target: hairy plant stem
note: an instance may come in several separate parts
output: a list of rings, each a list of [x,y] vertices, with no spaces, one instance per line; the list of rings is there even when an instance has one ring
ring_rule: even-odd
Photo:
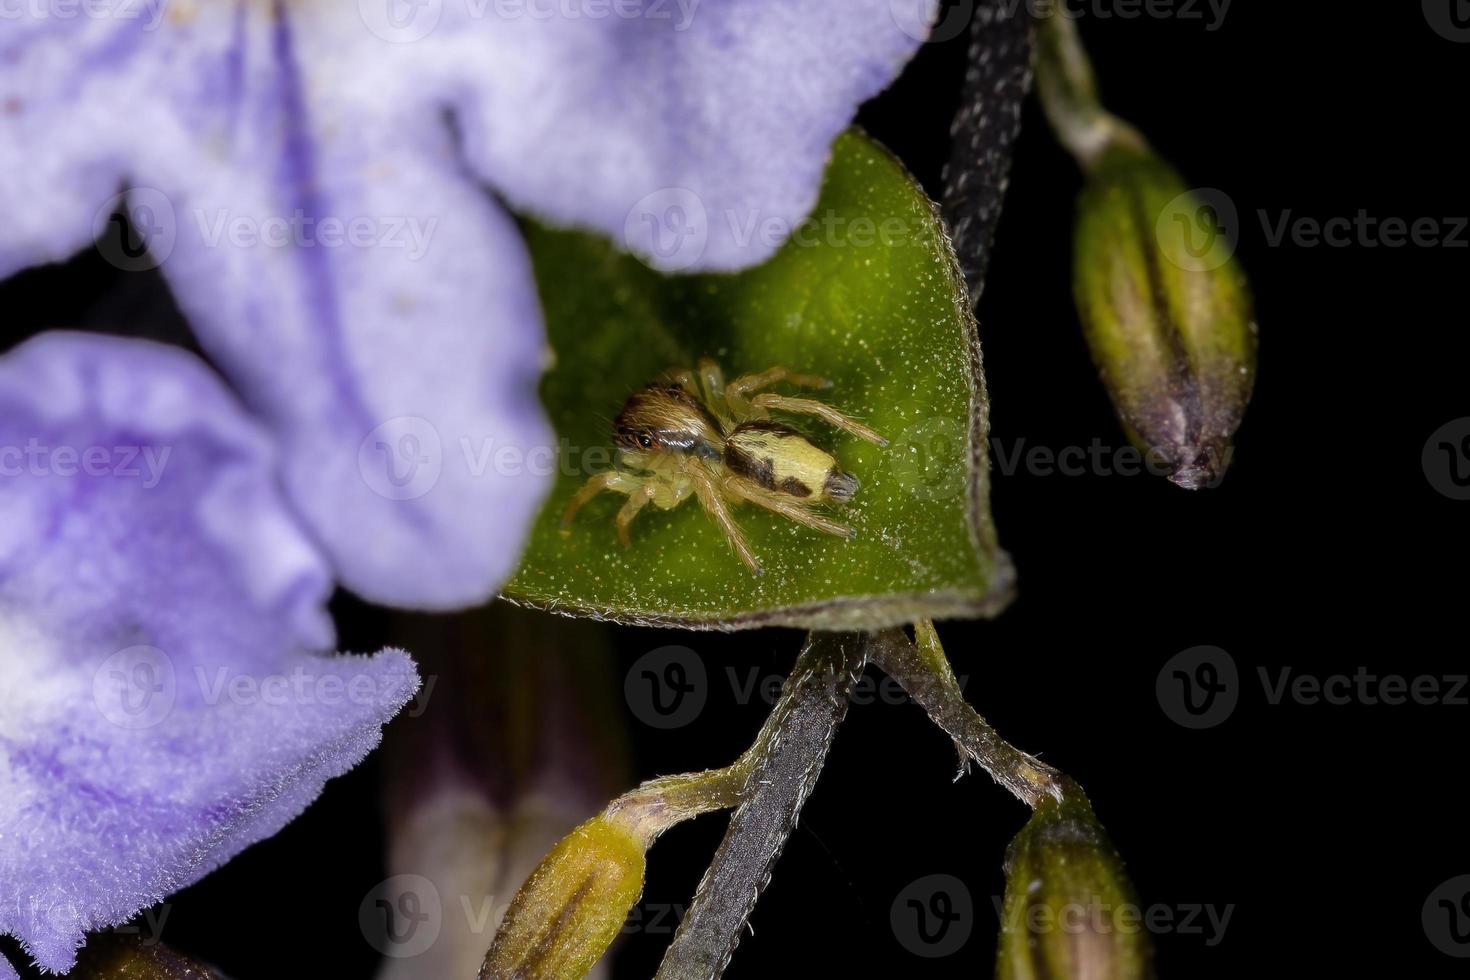
[[[754,746],[728,771],[739,770],[738,808],[690,907],[660,965],[655,980],[710,980],[721,975],[739,941],[753,908],[821,770],[834,732],[845,715],[852,685],[863,668],[871,638],[865,634],[814,633],[810,634],[777,704]],[[722,778],[707,799],[729,790],[738,780]]]
[[[761,766],[779,740],[781,725],[790,714],[787,691],[783,689],[783,696],[766,720],[752,744],[737,761],[724,768],[657,778],[644,783],[613,801],[604,811],[608,819],[630,829],[648,846],[662,833],[678,823],[709,812],[738,806],[749,794],[751,777]],[[803,667],[799,659],[792,676]]]
[[[1072,17],[1055,12],[1039,21],[1035,50],[1037,91],[1045,116],[1058,139],[1073,156],[1084,171],[1090,171],[1106,151],[1116,146],[1127,146],[1142,152],[1147,150],[1147,143],[1133,126],[1104,109],[1099,99],[1094,73]]]
[[[784,727],[791,723],[798,709],[810,704],[808,685],[834,676],[827,668],[836,666],[827,641],[818,641],[812,634],[783,686],[782,695],[749,748],[732,765],[719,769],[661,777],[646,782],[614,800],[604,811],[608,819],[629,829],[648,846],[671,826],[709,812],[738,806],[757,791],[751,779],[766,770],[782,740]],[[843,649],[861,646],[857,634],[850,634],[838,645]],[[860,664],[848,674],[862,670]]]
[[[653,779],[618,798],[604,811],[605,818],[626,828],[647,846],[673,825],[707,812],[735,807],[729,828],[658,970],[655,980],[713,980],[721,975],[739,942],[754,906],[821,770],[834,732],[845,716],[852,685],[869,659],[893,678],[954,740],[964,766],[974,762],[1032,808],[1044,799],[1080,799],[1080,790],[1065,776],[1005,742],[965,700],[930,620],[916,622],[914,641],[898,628],[871,634],[812,633],[784,685],[779,700],[750,747],[728,767]]]
[[[913,700],[927,712],[932,721],[952,737],[961,756],[961,772],[973,760],[1005,788],[1033,808],[1046,796],[1061,802],[1073,785],[1063,774],[1007,743],[964,698],[931,621],[921,620],[914,625],[916,641],[912,642],[900,631],[889,631],[876,636],[868,652],[872,662],[900,684]]]

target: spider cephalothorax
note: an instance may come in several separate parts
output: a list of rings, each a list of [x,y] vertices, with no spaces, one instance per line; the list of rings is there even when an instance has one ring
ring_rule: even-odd
[[[692,495],[714,516],[741,559],[757,574],[762,569],[729,512],[729,505],[752,502],[816,530],[849,538],[854,531],[814,510],[817,504],[846,504],[858,490],[858,479],[840,469],[834,458],[793,429],[771,419],[769,409],[814,415],[855,435],[883,446],[887,441],[872,430],[818,400],[755,392],[782,381],[817,389],[831,386],[826,380],[776,367],[725,383],[719,366],[706,358],[696,370],[680,369],[630,395],[614,423],[614,441],[618,448],[618,468],[592,476],[568,503],[561,522],[566,534],[575,513],[603,489],[626,493],[628,500],[615,518],[621,542],[629,544],[629,526],[642,507],[649,503],[670,510]]]

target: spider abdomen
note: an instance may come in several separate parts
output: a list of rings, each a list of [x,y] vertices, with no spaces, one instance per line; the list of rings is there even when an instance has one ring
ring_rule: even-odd
[[[753,482],[765,489],[797,498],[843,503],[851,499],[858,486],[856,478],[840,470],[834,458],[791,428],[768,420],[753,420],[738,425],[726,436],[723,460],[728,470]]]

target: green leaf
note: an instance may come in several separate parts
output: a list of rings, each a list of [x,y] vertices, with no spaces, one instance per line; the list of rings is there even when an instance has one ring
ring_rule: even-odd
[[[987,409],[976,329],[963,281],[933,205],[898,161],[855,130],[838,139],[816,210],[769,262],[736,275],[661,276],[596,236],[526,224],[557,364],[543,382],[542,397],[563,442],[561,474],[534,527],[521,567],[504,593],[521,604],[626,623],[728,629],[775,625],[825,629],[881,628],[914,620],[992,614],[1010,597],[1011,565],[997,547],[988,509]],[[861,441],[807,417],[774,413],[832,453],[862,484],[852,503],[832,514],[858,531],[853,541],[824,535],[751,505],[733,511],[766,572],[754,576],[736,557],[715,522],[692,497],[670,512],[647,506],[633,525],[631,548],[619,545],[612,519],[625,497],[607,492],[580,511],[568,537],[559,533],[559,516],[574,491],[610,458],[612,420],[629,394],[673,366],[692,366],[702,355],[717,359],[730,377],[778,365],[827,377],[834,385],[815,396],[860,419],[890,440],[886,449]],[[710,215],[748,228],[741,216]]]

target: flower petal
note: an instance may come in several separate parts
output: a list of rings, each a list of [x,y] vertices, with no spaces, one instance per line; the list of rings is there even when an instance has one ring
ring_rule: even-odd
[[[183,6],[124,54],[116,84],[137,96],[118,125],[131,214],[200,340],[277,437],[287,491],[332,559],[341,581],[365,597],[385,603],[436,608],[472,605],[490,597],[513,568],[532,517],[551,481],[554,443],[535,392],[547,355],[529,259],[514,224],[462,164],[452,129],[416,80],[393,67],[384,86],[369,83],[395,48],[371,36],[357,19],[248,4]],[[49,35],[20,51],[23,60],[0,78],[36,71],[61,57]],[[67,158],[97,167],[118,162],[77,145]],[[22,128],[21,140],[41,140],[46,132]]]
[[[515,567],[528,526],[550,484],[553,439],[535,391],[547,355],[529,259],[514,224],[461,167],[449,127],[430,105],[398,103],[373,87],[353,87],[333,57],[337,50],[319,34],[283,20],[241,39],[242,79],[233,111],[241,124],[205,158],[195,153],[148,153],[139,167],[164,186],[180,216],[177,247],[162,269],[203,342],[279,436],[288,491],[336,561],[342,581],[364,597],[392,604],[442,608],[476,604],[488,598]],[[171,118],[183,121],[205,113],[183,94]],[[182,130],[159,147],[188,145]]]
[[[814,205],[830,147],[863,102],[888,86],[921,43],[937,9],[937,0],[739,0],[622,0],[607,4],[444,0],[438,22],[418,46],[445,80],[446,95],[455,98],[471,163],[515,205],[557,223],[588,226],[604,232],[658,268],[732,270],[755,264],[772,254]],[[439,0],[418,9],[438,11]]]
[[[279,829],[316,796],[325,780],[350,768],[378,741],[381,726],[412,696],[419,683],[411,660],[394,650],[369,658],[319,656],[334,643],[324,604],[332,586],[328,564],[295,522],[278,489],[270,443],[202,364],[183,351],[146,342],[54,332],[35,338],[0,358],[0,691],[0,931],[18,935],[40,966],[69,969],[85,931],[120,922]]]
[[[0,279],[30,265],[62,260],[92,242],[95,224],[106,222],[110,201],[118,194],[138,116],[134,107],[147,104],[153,72],[132,70],[140,61],[160,68],[166,59],[147,60],[143,55],[160,52],[167,40],[147,31],[144,19],[101,16],[54,17],[36,7],[16,8],[6,15],[0,37],[0,174],[0,212],[7,216],[0,238]],[[95,0],[100,6],[129,0]]]

